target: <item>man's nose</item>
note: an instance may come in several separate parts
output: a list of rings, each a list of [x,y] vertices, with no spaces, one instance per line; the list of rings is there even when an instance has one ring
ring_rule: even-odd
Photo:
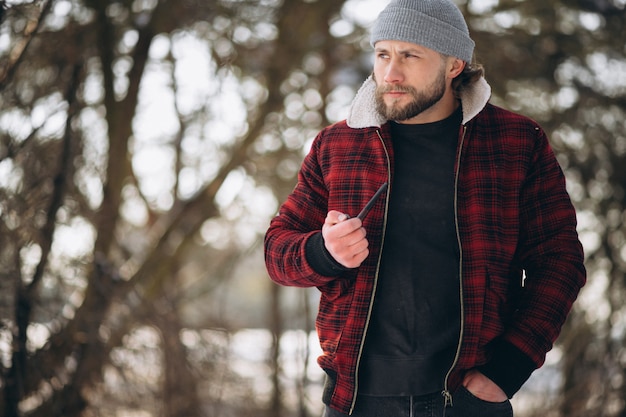
[[[391,59],[385,71],[384,76],[384,81],[387,83],[399,83],[403,81],[403,74],[401,70],[400,65],[395,59]]]

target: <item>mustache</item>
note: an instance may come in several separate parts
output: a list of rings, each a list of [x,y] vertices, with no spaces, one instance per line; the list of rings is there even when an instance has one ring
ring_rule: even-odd
[[[373,71],[371,75],[376,84],[376,93],[381,95],[386,93],[393,92],[398,92],[414,94],[416,93],[416,89],[410,86],[396,85],[383,85],[379,84]]]
[[[400,92],[401,93],[415,93],[415,89],[414,88],[409,86],[395,85],[381,85],[376,88],[377,93],[382,94],[393,92],[394,93]]]

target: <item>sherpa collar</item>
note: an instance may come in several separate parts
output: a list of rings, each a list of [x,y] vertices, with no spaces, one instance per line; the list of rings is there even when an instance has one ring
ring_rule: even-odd
[[[388,121],[376,110],[375,95],[376,84],[371,74],[359,89],[351,105],[347,121],[348,126],[352,128],[380,127]],[[491,95],[491,88],[482,76],[478,81],[470,86],[461,94],[461,98],[463,113],[463,119],[462,123],[465,124],[479,113],[487,103]]]

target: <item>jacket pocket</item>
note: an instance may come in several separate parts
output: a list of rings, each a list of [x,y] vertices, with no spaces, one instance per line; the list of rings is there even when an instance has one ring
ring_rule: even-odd
[[[319,309],[316,324],[317,327],[322,349],[326,355],[333,355],[336,351],[349,314],[354,288],[352,281],[347,279],[340,278],[327,285],[319,288],[322,293],[320,298]]]
[[[519,291],[521,279],[514,274],[503,271],[498,271],[498,268],[488,264],[486,268],[486,285],[484,298],[483,313],[483,337],[485,342],[489,341],[503,333],[505,327],[511,319],[516,307]]]

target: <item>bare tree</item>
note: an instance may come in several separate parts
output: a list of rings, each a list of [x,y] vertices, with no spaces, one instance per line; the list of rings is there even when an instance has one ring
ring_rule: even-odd
[[[264,153],[256,150],[265,132],[287,128],[281,120],[286,92],[283,83],[295,72],[310,77],[302,68],[305,55],[317,52],[322,56],[335,40],[327,31],[330,20],[337,17],[343,3],[330,1],[321,6],[293,0],[279,7],[271,3],[98,1],[80,2],[28,2],[10,7],[5,18],[11,45],[4,53],[1,83],[3,94],[2,111],[10,115],[2,121],[2,160],[10,178],[0,188],[2,286],[10,290],[2,296],[3,337],[11,341],[10,361],[3,361],[3,410],[5,416],[79,416],[88,411],[96,389],[106,382],[103,372],[133,329],[149,325],[159,330],[162,353],[162,390],[152,395],[163,400],[163,415],[201,415],[203,407],[196,392],[200,376],[192,372],[180,333],[191,325],[180,310],[189,301],[199,303],[234,270],[226,267],[243,247],[236,239],[214,251],[200,234],[209,218],[224,227],[234,228],[224,216],[229,207],[217,203],[216,196],[232,173],[239,172],[249,179],[264,168],[256,187],[272,183],[272,165],[260,160]],[[258,93],[246,96],[245,126],[225,141],[214,131],[202,132],[213,120],[211,103],[181,109],[176,41],[185,34],[208,44],[209,72],[205,76],[219,83],[256,77]],[[178,129],[159,138],[174,154],[172,187],[159,190],[172,201],[163,208],[143,190],[148,179],[136,171],[134,164],[142,86],[152,66],[168,74]],[[84,247],[73,257],[66,252],[60,235],[78,221]],[[206,149],[212,149],[210,172],[183,147],[198,137]],[[192,281],[185,271],[191,263],[202,270],[207,283]],[[129,204],[139,205],[144,219],[132,220],[124,212]],[[196,175],[194,190],[186,192],[180,179],[191,171]],[[169,43],[169,54],[153,57],[155,40]],[[207,289],[197,301],[184,288],[191,286]],[[203,93],[208,101],[219,96],[219,89]],[[33,328],[44,329],[40,340],[34,341]],[[287,188],[294,175],[283,177]],[[328,76],[332,67],[315,74]],[[278,124],[267,125],[273,114]],[[325,81],[317,86],[329,90]],[[215,255],[208,260],[203,252]]]

